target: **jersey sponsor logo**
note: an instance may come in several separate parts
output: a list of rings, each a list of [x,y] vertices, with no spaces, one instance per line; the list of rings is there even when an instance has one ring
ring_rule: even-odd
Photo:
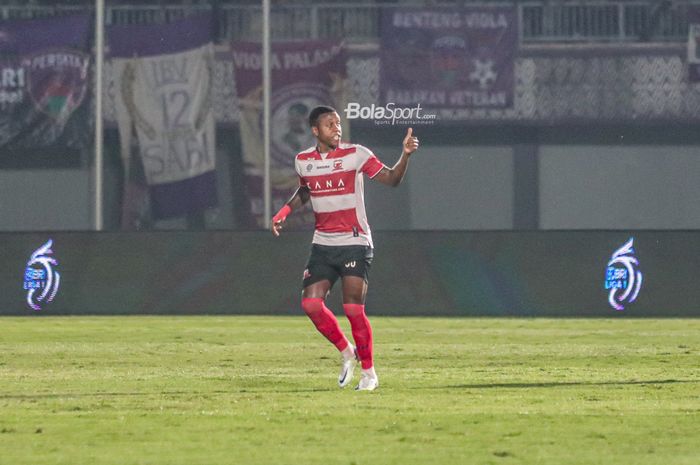
[[[317,180],[309,186],[313,186],[313,190],[319,191],[324,189],[329,190],[337,190],[346,186],[342,179],[338,180],[335,185],[333,179],[329,179],[324,182]]]
[[[356,173],[353,171],[344,171],[326,175],[309,176],[304,179],[310,190],[313,196],[324,196],[350,194],[355,192],[355,179]]]

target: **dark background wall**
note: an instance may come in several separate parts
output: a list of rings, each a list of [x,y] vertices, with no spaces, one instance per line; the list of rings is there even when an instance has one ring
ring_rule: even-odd
[[[446,124],[414,128],[423,145],[412,159],[407,177],[400,187],[394,190],[368,180],[366,198],[370,222],[376,230],[604,229],[660,229],[671,230],[700,228],[700,184],[696,181],[700,166],[700,133],[690,127],[661,125],[645,127],[595,126],[466,126]],[[31,166],[0,169],[0,230],[89,230],[93,228],[93,178],[90,165],[81,168],[47,169]],[[236,126],[221,126],[217,132],[217,180],[220,206],[206,212],[205,229],[246,229],[246,202],[243,184],[240,139]],[[106,230],[120,230],[123,179],[115,130],[109,130],[107,138],[104,211]],[[352,140],[369,147],[389,166],[397,160],[406,127],[358,126],[352,128]],[[181,218],[149,225],[153,229],[188,229],[187,220]]]

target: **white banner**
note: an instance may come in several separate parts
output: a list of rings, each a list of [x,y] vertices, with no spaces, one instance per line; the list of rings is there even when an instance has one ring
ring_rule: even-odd
[[[129,151],[132,144],[132,127],[136,128],[139,150],[147,182],[150,186],[185,180],[215,170],[215,124],[211,101],[213,74],[213,46],[209,44],[192,50],[178,53],[129,59],[115,58],[112,63],[115,74],[115,104],[122,148],[122,157],[128,170]]]

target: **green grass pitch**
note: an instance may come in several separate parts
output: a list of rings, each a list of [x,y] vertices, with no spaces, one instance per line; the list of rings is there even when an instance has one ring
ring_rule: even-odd
[[[340,357],[304,317],[44,317],[0,318],[0,465],[85,464],[183,464],[357,464],[557,464],[697,465],[700,461],[700,320],[371,318],[374,327],[376,364],[382,386],[375,392],[356,392],[350,387],[340,391],[336,385]]]

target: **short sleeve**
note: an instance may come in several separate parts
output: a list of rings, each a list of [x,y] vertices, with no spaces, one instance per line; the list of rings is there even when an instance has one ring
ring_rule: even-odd
[[[301,174],[300,166],[298,158],[295,159],[294,167],[295,171],[298,176],[298,182],[299,186],[306,186],[306,182]]]
[[[366,153],[367,157],[365,161],[361,164],[360,171],[365,174],[369,177],[372,178],[378,174],[385,166],[373,153],[366,148],[362,147]]]

